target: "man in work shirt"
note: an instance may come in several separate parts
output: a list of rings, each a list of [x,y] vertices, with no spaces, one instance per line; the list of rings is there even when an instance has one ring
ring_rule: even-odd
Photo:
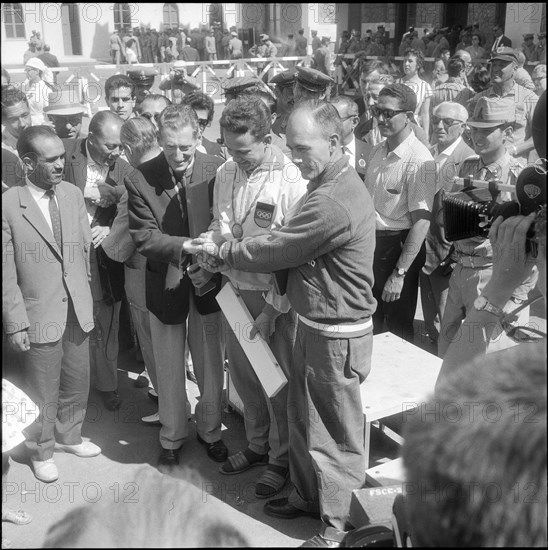
[[[272,230],[269,234],[226,243],[197,240],[193,252],[208,251],[219,257],[231,268],[261,273],[288,268],[287,297],[299,316],[288,398],[290,441],[289,454],[291,479],[295,487],[289,497],[270,501],[265,506],[265,514],[286,519],[322,515],[323,531],[304,544],[308,546],[337,545],[342,539],[348,520],[352,490],[363,487],[365,476],[364,425],[360,388],[371,367],[372,337],[371,316],[375,308],[375,300],[372,295],[373,269],[374,212],[371,197],[357,174],[350,168],[341,148],[342,122],[333,105],[311,101],[299,104],[289,118],[287,140],[293,154],[293,160],[309,183],[306,199],[300,208],[282,228]]]

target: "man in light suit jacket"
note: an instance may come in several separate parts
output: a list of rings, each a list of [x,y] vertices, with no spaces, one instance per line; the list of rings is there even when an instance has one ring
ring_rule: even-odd
[[[453,190],[454,179],[459,173],[460,166],[465,159],[474,155],[474,151],[466,144],[462,137],[468,118],[468,113],[465,107],[455,102],[442,102],[434,108],[431,121],[435,143],[431,150],[438,171],[436,194],[434,198],[430,227],[425,240],[426,246],[426,260],[420,275],[421,299],[426,331],[434,345],[437,341],[440,323],[445,309],[448,293],[452,262],[450,256],[452,243],[448,242],[445,237],[443,222],[443,205],[442,201],[444,192]]]
[[[89,357],[88,334],[94,328],[92,296],[90,286],[90,251],[92,238],[81,193],[70,183],[63,181],[64,151],[63,144],[50,127],[37,126],[25,129],[18,140],[18,151],[26,170],[25,184],[8,189],[3,195],[2,207],[3,279],[3,322],[9,345],[22,354],[24,375],[31,396],[40,408],[40,416],[26,431],[26,446],[35,476],[44,483],[58,480],[58,471],[53,459],[54,448],[83,457],[97,456],[102,451],[96,444],[82,440],[81,431],[87,405],[89,386]]]
[[[330,101],[336,108],[343,123],[343,135],[341,138],[342,149],[344,154],[350,157],[350,165],[353,166],[364,181],[368,157],[373,147],[367,141],[363,141],[356,138],[354,132],[360,120],[358,106],[355,101],[347,96],[338,96]]]
[[[206,447],[208,457],[223,463],[229,453],[221,439],[220,404],[223,382],[224,345],[220,325],[221,315],[212,292],[197,298],[192,288],[203,286],[213,275],[201,269],[188,269],[191,259],[184,246],[191,241],[186,195],[187,185],[209,181],[212,195],[212,181],[224,160],[195,151],[200,139],[199,120],[193,108],[187,105],[171,105],[164,110],[159,119],[161,154],[143,164],[126,183],[129,196],[129,222],[130,232],[139,252],[147,258],[146,275],[146,305],[150,312],[150,325],[157,370],[160,421],[162,425],[160,432],[161,452],[158,465],[163,468],[178,465],[181,446],[189,434],[186,406],[185,339],[186,333],[186,320],[189,315],[189,344],[201,397],[196,413],[198,440]]]
[[[125,191],[124,180],[133,170],[129,164],[120,158],[121,150],[120,132],[123,121],[119,116],[109,111],[99,111],[90,121],[88,138],[76,140],[65,140],[66,157],[65,172],[65,179],[78,187],[83,194],[93,239],[93,245],[91,253],[92,269],[92,288],[97,337],[92,348],[92,364],[95,368],[96,386],[107,409],[114,410],[120,407],[121,400],[117,391],[117,371],[119,314],[124,293],[124,269],[123,264],[111,261],[102,250],[101,245],[108,234],[116,213],[117,205]]]

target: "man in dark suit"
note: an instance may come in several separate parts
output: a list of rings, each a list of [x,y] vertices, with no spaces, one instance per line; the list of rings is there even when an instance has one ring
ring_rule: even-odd
[[[160,432],[161,452],[158,465],[163,468],[178,464],[180,448],[188,435],[186,396],[185,354],[186,321],[190,310],[189,337],[191,353],[200,352],[206,356],[194,362],[195,366],[204,364],[203,373],[196,371],[200,388],[219,383],[222,391],[222,368],[224,356],[220,324],[213,320],[201,336],[201,346],[193,347],[190,331],[196,324],[192,319],[194,310],[207,314],[215,310],[214,304],[207,303],[207,294],[202,297],[206,303],[191,298],[192,286],[201,287],[211,279],[212,275],[201,269],[190,268],[191,257],[184,248],[190,241],[189,213],[186,200],[186,189],[189,185],[213,180],[218,167],[224,162],[220,158],[196,152],[200,137],[200,125],[195,111],[187,105],[173,105],[166,108],[159,117],[160,139],[163,153],[141,165],[135,175],[126,183],[129,195],[129,222],[130,232],[139,252],[147,258],[146,277],[146,305],[150,312],[150,325],[157,370],[160,421],[162,425]],[[206,445],[210,458],[221,461],[226,459],[227,450],[220,438],[220,425],[217,434],[203,434],[211,439],[199,436],[199,441]],[[219,409],[212,414],[221,414]]]
[[[359,122],[358,106],[355,101],[347,96],[338,96],[330,101],[336,108],[342,121],[343,134],[341,139],[342,153],[350,157],[350,166],[353,166],[363,180],[365,176],[367,161],[373,146],[367,142],[357,139],[354,134],[355,129]]]
[[[120,117],[109,111],[100,111],[90,121],[88,138],[65,141],[66,156],[65,179],[78,187],[83,194],[93,239],[93,246],[91,255],[92,265],[92,290],[94,301],[94,314],[96,321],[96,336],[92,350],[92,361],[95,365],[96,385],[107,409],[114,410],[120,407],[121,401],[117,391],[117,371],[119,314],[123,297],[124,277],[123,264],[110,261],[101,248],[101,243],[108,234],[116,213],[116,206],[125,191],[124,178],[134,170],[120,156],[121,150],[120,131],[123,121]]]
[[[87,405],[89,386],[89,349],[87,336],[94,326],[92,297],[90,287],[90,250],[92,238],[81,193],[72,185],[62,180],[65,154],[62,142],[49,127],[42,126],[25,128],[18,141],[18,151],[26,170],[25,185],[9,188],[2,196],[3,297],[3,322],[8,341],[12,348],[21,353],[25,379],[31,396],[40,408],[40,417],[26,430],[26,446],[35,476],[44,483],[58,480],[58,471],[53,459],[54,448],[83,457],[100,455],[101,449],[91,442],[82,440],[81,431]]]
[[[447,300],[451,270],[451,243],[446,240],[443,221],[443,195],[445,191],[452,191],[454,184],[454,179],[459,173],[460,167],[464,160],[475,153],[462,138],[468,118],[468,113],[465,107],[455,102],[442,102],[434,108],[431,120],[435,145],[430,149],[436,163],[437,183],[429,229],[425,240],[426,246],[426,258],[425,263],[419,275],[422,305],[426,331],[432,343],[437,344],[439,328]]]
[[[501,24],[495,24],[493,28],[494,39],[490,51],[492,56],[496,52],[497,48],[502,47],[507,47],[512,48],[512,41],[506,36],[504,34],[503,28]]]

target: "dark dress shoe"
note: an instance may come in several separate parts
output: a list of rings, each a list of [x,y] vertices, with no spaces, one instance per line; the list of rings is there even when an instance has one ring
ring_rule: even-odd
[[[179,449],[162,449],[158,461],[158,466],[162,466],[167,467],[175,466],[179,464]]]
[[[99,391],[104,405],[108,410],[113,411],[119,409],[122,403],[122,401],[117,391],[115,390],[113,391]]]
[[[217,462],[225,462],[228,457],[228,450],[222,439],[212,443],[208,443],[205,441],[197,434],[197,438],[200,443],[205,446],[207,451],[207,455],[213,460]]]
[[[320,515],[318,513],[305,511],[295,507],[288,502],[288,498],[282,498],[269,501],[264,506],[264,513],[270,516],[285,519],[294,519],[298,517],[305,516],[313,517],[319,519]]]

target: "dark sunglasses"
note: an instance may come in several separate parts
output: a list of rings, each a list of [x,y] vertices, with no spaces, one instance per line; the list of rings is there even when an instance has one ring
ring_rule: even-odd
[[[199,125],[205,127],[209,124],[209,123],[208,119],[198,119]]]
[[[437,117],[439,116],[432,115],[431,117],[431,121],[433,126],[437,126],[439,123],[441,121],[446,129],[452,126],[457,123],[461,124],[464,122],[459,120],[445,117],[446,118]]]
[[[380,109],[376,106],[371,107],[371,112],[373,116],[377,118],[381,116],[381,114],[384,119],[389,120],[398,114],[409,112],[406,110]]]

